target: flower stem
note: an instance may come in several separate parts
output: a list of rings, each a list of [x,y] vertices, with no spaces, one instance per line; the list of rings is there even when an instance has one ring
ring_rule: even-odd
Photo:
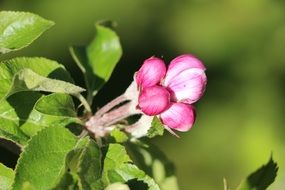
[[[114,99],[98,110],[95,114],[96,117],[100,117],[101,116],[110,110],[117,105],[123,102],[124,101],[128,100],[127,99],[123,93],[122,95],[121,95]]]

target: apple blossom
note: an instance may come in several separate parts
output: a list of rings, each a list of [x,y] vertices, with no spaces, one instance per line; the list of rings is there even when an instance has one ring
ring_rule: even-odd
[[[151,116],[157,115],[166,127],[180,131],[188,131],[192,126],[195,120],[195,110],[192,104],[200,99],[204,92],[207,80],[205,73],[205,67],[202,62],[192,55],[186,54],[178,57],[172,60],[166,72],[165,73],[166,68],[165,64],[161,65],[161,63],[165,63],[161,59],[153,57],[147,59],[137,73],[135,77],[140,93],[138,99],[138,108],[145,114]]]
[[[201,61],[192,55],[186,54],[177,57],[171,61],[168,69],[162,59],[154,57],[145,60],[140,69],[134,74],[134,80],[124,93],[107,104],[97,111],[86,123],[86,128],[96,136],[104,136],[110,132],[116,123],[130,116],[138,114],[142,114],[141,118],[135,123],[126,127],[125,130],[133,136],[138,138],[146,135],[149,128],[150,128],[153,117],[157,116],[168,131],[175,135],[176,135],[171,129],[184,132],[190,130],[195,121],[195,109],[192,104],[200,99],[204,92],[207,80],[205,73],[205,67]]]

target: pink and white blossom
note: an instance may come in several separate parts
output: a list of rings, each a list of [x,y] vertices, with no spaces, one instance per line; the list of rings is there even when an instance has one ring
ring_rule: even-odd
[[[195,121],[195,108],[192,104],[200,99],[204,92],[207,81],[205,73],[206,68],[201,61],[192,55],[186,54],[177,57],[170,62],[167,71],[164,63],[160,58],[152,57],[146,60],[135,76],[135,80],[139,89],[138,108],[144,113],[149,116],[158,116],[167,129],[174,129],[178,131],[187,131],[191,128]]]

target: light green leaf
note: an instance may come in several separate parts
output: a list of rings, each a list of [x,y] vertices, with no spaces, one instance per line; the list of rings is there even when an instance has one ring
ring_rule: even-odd
[[[150,138],[152,138],[159,135],[160,136],[162,136],[164,132],[164,126],[161,122],[159,118],[155,116],[154,118],[153,116],[153,119],[151,123],[151,127],[149,129],[147,133],[147,136]]]
[[[105,174],[108,170],[113,169],[120,166],[121,165],[128,162],[131,162],[131,160],[129,156],[128,156],[126,151],[124,147],[125,146],[123,146],[119,144],[109,144],[108,149],[104,162],[104,167],[103,174],[105,171]]]
[[[112,73],[122,54],[122,49],[120,43],[119,38],[116,33],[112,30],[106,27],[96,24],[96,31],[94,39],[90,43],[87,47],[71,47],[70,51],[73,58],[85,76],[85,80],[86,84],[89,94],[89,101],[92,101],[92,99],[100,89],[109,79]]]
[[[36,39],[45,31],[53,25],[54,23],[39,16],[31,13],[25,12],[0,11],[0,53],[9,53],[7,52],[18,50],[29,45]]]
[[[130,189],[126,184],[118,183],[114,183],[105,188],[105,190],[130,190]]]
[[[264,190],[273,183],[277,175],[278,167],[276,162],[271,157],[267,164],[265,165],[264,165],[254,172],[247,177],[247,179],[242,182],[237,189],[238,190]]]
[[[20,71],[24,69],[30,69],[34,72],[43,77],[48,77],[48,78],[60,80],[73,83],[73,81],[69,74],[65,69],[63,66],[56,62],[48,59],[42,58],[36,58],[38,57],[31,58],[19,57],[21,58],[16,58],[9,60],[4,61],[0,63],[0,100],[6,97],[10,90],[13,84],[14,76]]]
[[[154,180],[147,175],[146,175],[144,171],[140,170],[138,167],[131,163],[130,157],[128,156],[124,146],[123,146],[119,144],[109,144],[109,145],[106,156],[104,160],[103,178],[103,182],[107,185],[118,182],[124,183],[129,181],[132,180],[136,180],[141,181],[146,184],[147,184],[150,190],[159,190],[159,187]]]
[[[121,165],[115,169],[111,170],[108,171],[108,178],[110,182],[110,183],[119,182],[127,182],[131,180],[137,180],[147,184],[148,188],[148,190],[160,190],[159,186],[156,183],[153,179],[144,173],[144,171],[140,170],[137,166],[133,164],[126,163]],[[138,186],[141,186],[138,182],[137,186],[135,184],[135,189],[139,188]]]
[[[37,132],[45,127],[48,127],[54,125],[65,127],[67,125],[71,123],[80,123],[81,121],[77,118],[72,98],[68,95],[64,94],[59,94],[57,93],[44,96],[37,92],[21,92],[11,96],[6,100],[4,99],[0,101],[0,137],[10,140],[16,143],[21,145],[25,145],[31,136],[35,135]]]
[[[34,72],[30,69],[22,69],[16,74],[15,74],[12,85],[11,89],[8,92],[6,96],[7,97],[18,92],[25,91],[43,91],[48,92],[63,93],[75,95],[79,94],[85,90],[82,88],[67,82],[59,80],[43,77]]]
[[[13,170],[7,167],[1,163],[0,164],[0,190],[6,190],[10,188],[12,184],[14,179],[14,175],[15,175]]]
[[[125,163],[131,162],[131,161],[124,147],[125,146],[123,146],[119,144],[111,144],[113,143],[109,144],[106,155],[104,159],[103,177],[102,178],[102,179],[106,186],[107,185],[111,184],[112,182],[109,181],[108,174],[109,170],[112,170],[119,167]],[[122,182],[120,181],[113,181],[113,183],[116,182]]]
[[[147,175],[148,175],[154,179],[156,183],[160,186],[161,190],[177,190],[179,189],[176,176],[175,175],[174,166],[158,148],[153,145],[147,146],[141,146],[137,144],[129,143],[127,145],[127,149],[130,156],[133,161],[139,168],[143,168]]]
[[[13,190],[17,190],[22,188],[25,182],[29,182],[35,189],[39,190],[43,190],[48,189],[54,186],[57,181],[63,174],[63,170],[65,167],[65,163],[66,157],[69,151],[76,145],[77,139],[73,134],[66,129],[61,127],[53,126],[55,127],[49,127],[42,130],[29,141],[29,143],[21,154],[16,167],[15,173],[15,180],[13,186]]]
[[[29,182],[27,181],[23,183],[21,190],[36,190],[36,188]]]
[[[125,134],[127,133],[125,133],[118,128],[115,128],[111,131],[110,136],[112,139],[110,139],[117,143],[122,143],[127,141],[128,140],[128,136]]]

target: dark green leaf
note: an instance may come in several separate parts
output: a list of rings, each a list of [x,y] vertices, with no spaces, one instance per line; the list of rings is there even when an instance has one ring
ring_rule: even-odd
[[[161,122],[159,118],[155,116],[154,118],[153,116],[153,118],[150,129],[148,131],[147,136],[150,138],[152,138],[159,135],[160,136],[162,136],[164,132],[164,126]]]
[[[89,102],[93,95],[94,97],[99,90],[109,79],[112,73],[122,54],[122,50],[119,39],[116,33],[112,30],[104,26],[96,25],[96,32],[95,37],[87,47],[71,47],[70,50],[72,56],[84,75],[86,84],[89,94]]]
[[[2,190],[6,190],[10,188],[12,184],[14,179],[14,175],[15,175],[13,170],[7,167],[1,163],[0,164],[0,189]]]
[[[101,178],[101,152],[96,142],[88,137],[85,137],[79,141],[74,149],[68,154],[67,161],[66,173],[63,178],[60,182],[61,185],[68,183],[67,180],[73,182],[78,187],[85,190],[93,190],[102,189]]]
[[[62,65],[61,65],[54,61],[48,59],[42,58],[30,58],[20,57],[22,58],[17,58],[1,62],[0,65],[0,100],[6,97],[9,92],[11,88],[13,83],[14,77],[18,72],[24,69],[30,69],[34,72],[43,77],[47,77],[53,79],[62,80],[68,82],[73,82],[73,81],[69,74]]]
[[[38,112],[48,115],[54,116],[71,117],[76,117],[76,113],[74,104],[72,99],[70,95],[58,93],[54,93],[43,97],[36,103],[35,108]]]
[[[79,123],[81,122],[76,116],[74,105],[72,99],[69,95],[63,94],[57,94],[57,93],[44,96],[36,92],[20,92],[9,97],[7,100],[3,99],[0,102],[1,106],[0,109],[0,137],[10,140],[16,143],[21,145],[25,145],[29,139],[29,137],[35,135],[37,132],[45,127],[48,127],[54,125],[61,126],[63,127],[71,123]]]
[[[16,168],[15,180],[13,186],[13,190],[22,189],[23,185],[27,182],[36,189],[39,190],[44,189],[42,190],[48,189],[54,186],[57,180],[63,175],[63,171],[65,164],[66,157],[68,153],[76,144],[77,140],[75,136],[65,128],[55,126],[53,127],[49,127],[42,130],[30,140],[28,145],[26,146],[19,159]]]
[[[74,177],[68,172],[66,172],[62,177],[60,180],[60,182],[56,185],[57,186],[51,189],[53,190],[75,190],[79,189],[77,185],[78,181],[78,180],[74,178],[76,177]]]
[[[45,19],[37,15],[31,13],[25,12],[0,11],[0,53],[5,53],[17,50],[27,46],[40,36],[40,35],[54,24],[53,22]]]
[[[261,167],[253,173],[248,176],[246,180],[243,181],[237,189],[238,190],[265,190],[269,185],[273,183],[277,175],[278,168],[277,164],[271,157],[267,164]]]

